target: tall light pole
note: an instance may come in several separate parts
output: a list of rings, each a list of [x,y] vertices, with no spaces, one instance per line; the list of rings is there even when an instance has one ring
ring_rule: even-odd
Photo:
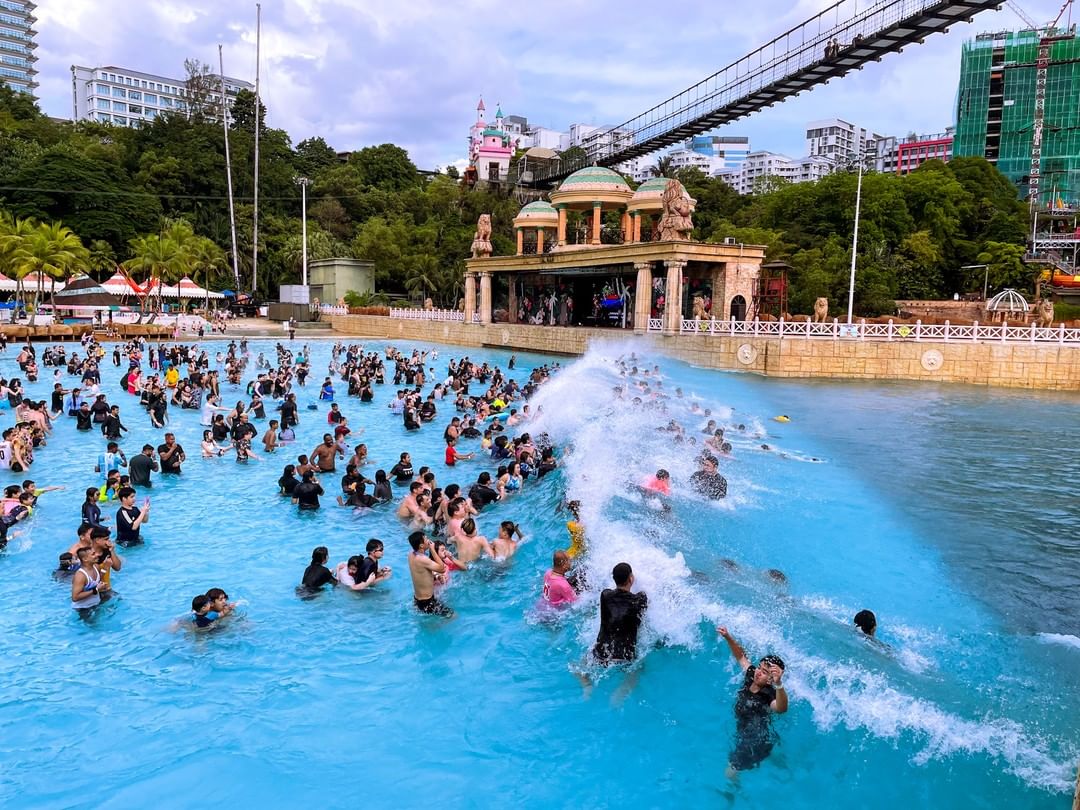
[[[306,215],[306,188],[311,185],[312,181],[305,177],[298,177],[294,179],[294,183],[300,186],[302,191],[302,285],[307,287],[308,283],[308,261],[307,238]]]
[[[851,264],[850,271],[849,294],[847,316],[847,324],[851,326],[853,319],[853,303],[855,287],[856,264],[858,241],[859,222],[861,202],[861,187],[865,157],[860,149],[856,200],[853,235]]]

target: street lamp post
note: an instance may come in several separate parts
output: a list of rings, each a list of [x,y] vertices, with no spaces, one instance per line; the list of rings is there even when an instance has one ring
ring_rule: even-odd
[[[307,234],[306,219],[306,188],[310,185],[312,181],[305,177],[298,177],[293,181],[301,187],[302,193],[302,285],[307,288],[308,282]]]
[[[861,202],[861,188],[865,155],[860,155],[859,161],[856,202],[854,220],[852,251],[850,271],[849,294],[847,314],[847,324],[851,326],[853,319],[853,305],[855,286],[856,264],[858,242],[859,222]]]

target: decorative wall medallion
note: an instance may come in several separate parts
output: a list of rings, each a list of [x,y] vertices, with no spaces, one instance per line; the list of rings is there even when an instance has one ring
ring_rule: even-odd
[[[510,332],[506,329],[501,330],[501,340],[504,345],[508,345],[510,341]]]
[[[939,370],[943,363],[943,355],[939,350],[933,349],[929,349],[924,352],[921,357],[921,365],[927,371],[933,372]]]
[[[758,352],[756,348],[750,344],[744,343],[737,349],[737,358],[739,362],[745,365],[751,365],[756,359]]]

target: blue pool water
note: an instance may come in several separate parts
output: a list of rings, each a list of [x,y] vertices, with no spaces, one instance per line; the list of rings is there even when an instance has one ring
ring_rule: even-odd
[[[51,579],[56,555],[73,541],[83,489],[91,483],[101,435],[79,436],[65,417],[31,471],[39,485],[65,483],[66,491],[46,494],[30,524],[0,557],[0,805],[7,807],[278,806],[312,802],[328,806],[608,806],[632,800],[644,806],[929,807],[1061,807],[1067,802],[1079,756],[1076,710],[1080,696],[1080,508],[1073,497],[1080,470],[1066,427],[1079,423],[1080,397],[952,387],[779,381],[699,370],[662,358],[665,389],[686,394],[670,411],[695,431],[705,423],[685,410],[692,397],[728,425],[735,456],[723,464],[730,496],[721,506],[679,495],[668,517],[627,496],[631,483],[663,464],[679,484],[693,471],[693,450],[674,446],[654,430],[657,420],[612,402],[611,345],[571,363],[537,396],[540,428],[574,451],[562,470],[481,517],[488,534],[502,518],[517,520],[531,538],[510,564],[457,574],[445,597],[458,614],[452,622],[414,614],[406,568],[406,533],[389,509],[358,516],[325,498],[321,512],[301,515],[275,492],[282,466],[315,446],[325,429],[325,413],[302,410],[298,446],[246,466],[200,458],[198,413],[172,410],[172,428],[190,456],[181,477],[154,481],[152,518],[113,584],[119,595],[86,624],[68,608],[68,587]],[[605,583],[614,562],[629,561],[649,599],[638,682],[628,694],[623,674],[608,674],[587,694],[574,674],[597,631],[596,592],[555,624],[535,615],[540,579],[554,549],[566,545],[564,492],[583,501],[592,581]],[[781,741],[767,762],[732,785],[724,776],[739,674],[713,627],[725,623],[754,657],[772,651],[785,657],[791,710],[775,722]],[[371,406],[338,398],[378,466],[389,468],[402,450],[435,469],[440,484],[471,481],[487,462],[445,468],[441,435],[453,405],[444,400],[436,423],[409,435],[384,407],[393,390],[388,383]],[[368,537],[383,538],[395,577],[375,591],[298,600],[294,589],[315,545],[329,545],[332,564],[361,551]],[[199,636],[172,627],[196,594],[219,585],[244,606],[227,627]],[[110,365],[102,388],[121,405],[130,432],[126,452],[161,439],[132,398],[120,394]],[[884,649],[867,643],[852,631],[851,616],[864,606],[877,612]],[[327,365],[330,343],[312,346],[317,376]],[[469,357],[505,364],[508,352],[468,350]],[[549,358],[519,355],[517,378]],[[46,399],[52,376],[44,371],[31,393]],[[439,371],[463,350],[440,346]],[[779,588],[763,572],[782,569],[789,583]],[[251,350],[272,356],[273,341],[252,341]],[[10,349],[0,375],[19,376]],[[241,398],[226,385],[225,405]]]

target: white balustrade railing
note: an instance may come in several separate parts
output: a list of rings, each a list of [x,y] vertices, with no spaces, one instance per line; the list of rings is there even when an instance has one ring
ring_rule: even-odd
[[[1027,326],[1009,326],[1004,324],[982,325],[976,323],[968,325],[910,323],[868,323],[863,320],[848,324],[834,318],[831,322],[791,321],[737,321],[682,319],[680,325],[680,334],[743,336],[763,336],[787,338],[850,340],[971,342],[986,341],[1039,344],[1080,345],[1080,328],[1066,328],[1063,323],[1053,327],[1040,327],[1033,323]],[[647,332],[663,332],[663,320],[659,318],[649,318]]]
[[[319,308],[321,314],[326,315],[343,315],[348,314],[348,307],[341,305],[337,305],[321,304]]]
[[[413,320],[436,321],[448,322],[453,321],[464,322],[464,313],[458,310],[434,309],[390,308],[390,318]],[[473,321],[478,321],[478,314]]]

